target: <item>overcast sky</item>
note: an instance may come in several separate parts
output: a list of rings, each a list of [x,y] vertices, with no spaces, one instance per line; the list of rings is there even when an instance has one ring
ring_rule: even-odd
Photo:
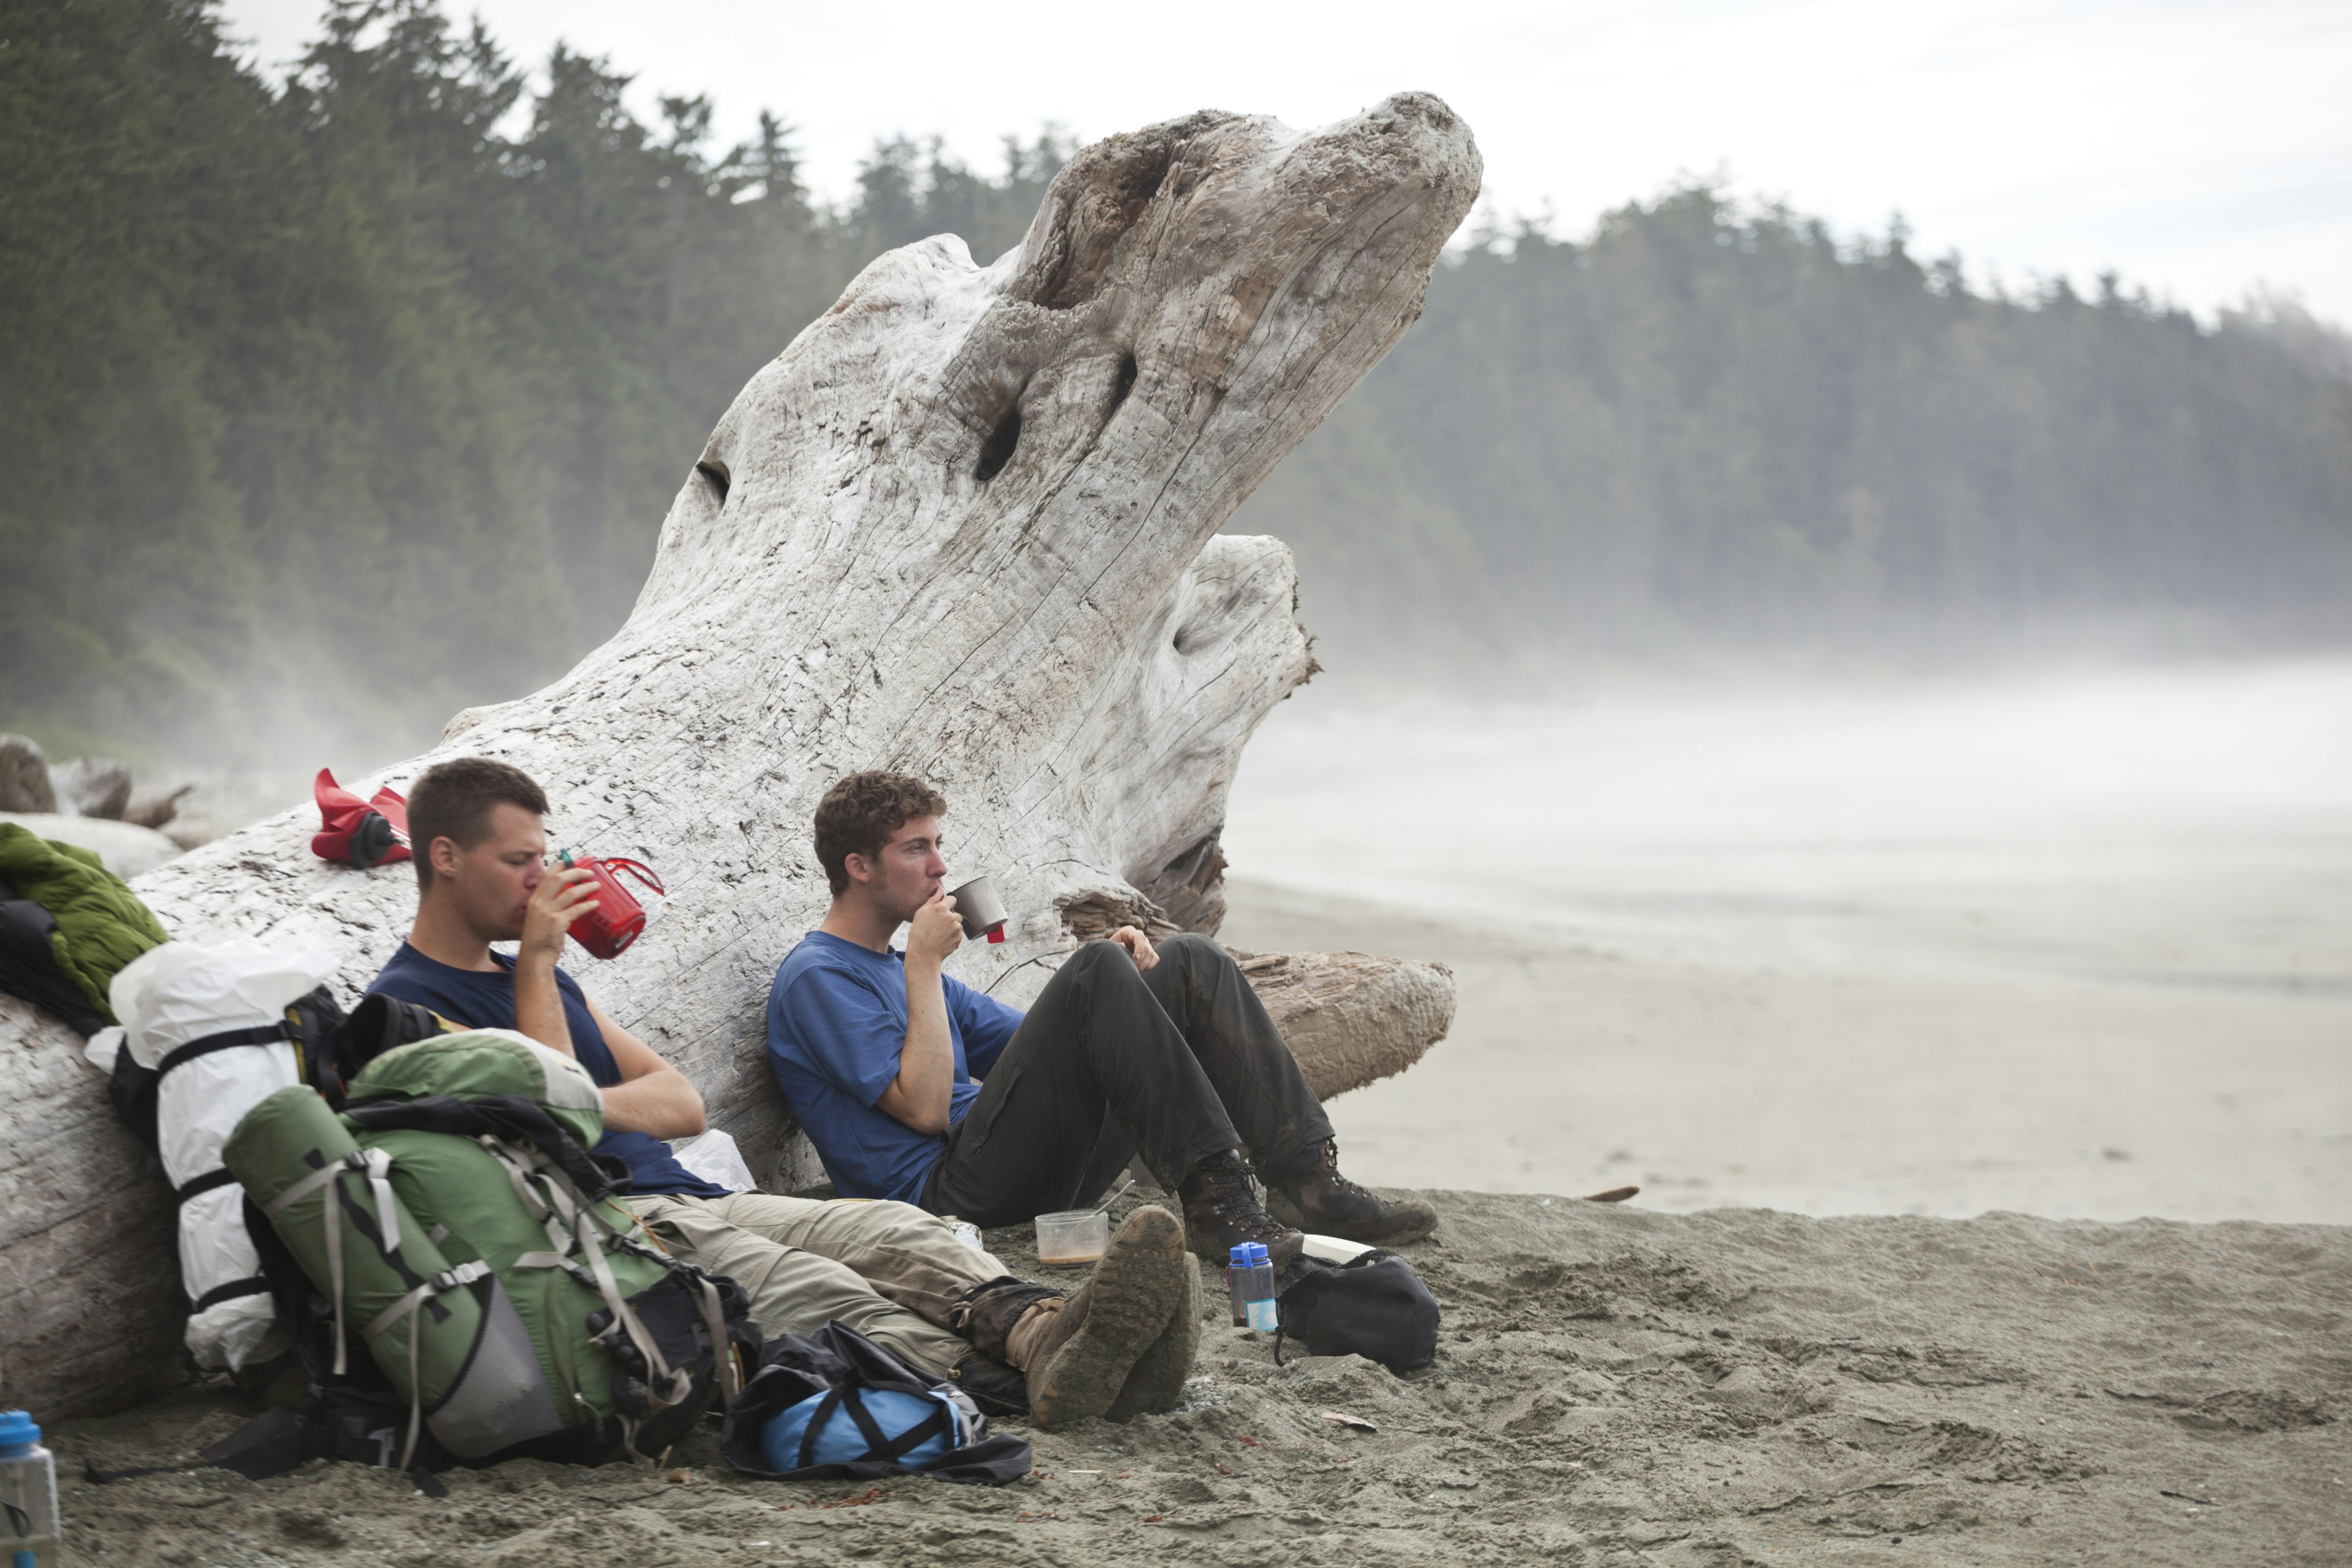
[[[746,137],[764,106],[793,123],[814,187],[837,198],[877,135],[940,133],[967,162],[995,168],[1000,136],[1056,121],[1088,139],[1203,107],[1266,112],[1300,126],[1329,121],[1402,88],[1437,92],[1469,120],[1486,158],[1486,200],[1501,216],[1551,211],[1561,232],[1580,234],[1603,208],[1653,194],[1683,172],[1726,172],[1741,194],[1777,196],[1849,230],[1904,213],[1921,255],[1958,247],[1979,283],[1993,268],[2011,284],[2062,270],[2082,282],[2107,268],[2203,312],[2263,283],[2300,292],[2325,317],[2352,321],[2352,3],[2306,0],[1652,0],[1651,4],[1393,3],[1007,6],[915,0],[825,6],[713,0],[482,0],[479,9],[510,53],[537,63],[559,38],[635,75],[635,102],[650,118],[656,94],[709,93],[722,140]],[[318,0],[226,0],[227,25],[266,68],[290,62],[315,27]]]

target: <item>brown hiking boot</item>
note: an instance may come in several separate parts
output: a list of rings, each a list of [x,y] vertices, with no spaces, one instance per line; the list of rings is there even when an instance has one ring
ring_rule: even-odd
[[[1300,1251],[1304,1239],[1298,1230],[1277,1222],[1260,1205],[1252,1179],[1254,1172],[1237,1151],[1230,1151],[1202,1163],[1180,1186],[1189,1246],[1195,1255],[1221,1268],[1229,1261],[1232,1247],[1250,1241],[1265,1244],[1277,1278]]]
[[[1108,1421],[1124,1424],[1138,1415],[1167,1414],[1183,1405],[1185,1387],[1196,1358],[1203,1324],[1203,1292],[1200,1266],[1188,1256],[1183,1261],[1184,1284],[1171,1319],[1159,1339],[1138,1360],[1119,1393],[1105,1415]]]
[[[1184,1276],[1195,1270],[1184,1249],[1184,1226],[1166,1209],[1146,1205],[1129,1216],[1084,1287],[1055,1313],[1040,1343],[1027,1350],[1026,1383],[1032,1417],[1039,1426],[1051,1430],[1106,1414],[1122,1393],[1138,1361],[1161,1339],[1184,1295]]]
[[[1379,1247],[1391,1247],[1420,1240],[1433,1232],[1438,1218],[1433,1208],[1416,1202],[1386,1200],[1341,1175],[1337,1167],[1335,1141],[1326,1139],[1269,1184],[1267,1208],[1304,1231]]]

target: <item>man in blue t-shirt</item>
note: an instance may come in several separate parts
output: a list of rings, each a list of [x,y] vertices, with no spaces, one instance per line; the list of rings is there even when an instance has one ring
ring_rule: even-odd
[[[704,1131],[703,1100],[684,1075],[606,1015],[556,963],[571,923],[595,907],[591,872],[545,870],[544,795],[520,770],[486,759],[461,759],[427,769],[411,789],[407,821],[421,896],[410,935],[368,989],[421,1005],[463,1026],[513,1028],[580,1061],[603,1090],[605,1131],[594,1152],[619,1157],[632,1172],[628,1204],[675,1254],[743,1285],[763,1334],[806,1333],[837,1319],[930,1374],[950,1377],[999,1408],[1027,1408],[1041,1426],[1054,1426],[1107,1413],[1163,1411],[1179,1405],[1198,1331],[1196,1304],[1181,1333],[1173,1321],[1179,1303],[1197,1302],[1198,1287],[1174,1216],[1133,1215],[1079,1297],[1013,1279],[997,1259],[961,1240],[940,1218],[906,1205],[827,1202],[730,1191],[688,1172],[663,1141]],[[520,943],[513,958],[490,949],[502,940]]]
[[[815,847],[834,895],[824,921],[785,958],[771,988],[767,1033],[774,1074],[843,1195],[895,1199],[992,1227],[1090,1203],[1135,1151],[1162,1186],[1181,1198],[1192,1250],[1219,1262],[1240,1242],[1262,1242],[1283,1262],[1299,1250],[1302,1228],[1385,1246],[1421,1238],[1436,1222],[1428,1206],[1383,1199],[1339,1175],[1330,1125],[1280,1034],[1229,954],[1204,937],[1181,934],[1157,945],[1131,925],[1082,947],[1063,964],[1025,1015],[940,973],[964,936],[945,881],[939,819],[947,804],[926,782],[904,774],[875,772],[846,776],[829,789],[815,813]],[[1250,1181],[1257,1170],[1298,1226],[1268,1215]],[[904,952],[889,947],[901,924],[911,927]]]

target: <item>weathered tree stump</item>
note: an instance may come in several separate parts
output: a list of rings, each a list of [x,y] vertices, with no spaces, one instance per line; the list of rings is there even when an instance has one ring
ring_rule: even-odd
[[[1233,950],[1240,966],[1300,1063],[1308,1085],[1322,1100],[1403,1071],[1449,1030],[1455,1006],[1452,971],[1444,964],[1415,963],[1354,952],[1260,954]]]
[[[1077,941],[1123,921],[1214,926],[1217,840],[1239,749],[1266,711],[1311,672],[1288,551],[1276,540],[1216,535],[1235,507],[1375,363],[1418,314],[1433,264],[1477,195],[1480,163],[1468,131],[1434,98],[1404,94],[1342,123],[1300,134],[1265,119],[1205,112],[1095,144],[1062,171],[1020,248],[983,268],[950,237],[882,256],[728,410],[670,509],[649,579],[626,625],[563,678],[527,699],[459,714],[436,751],[352,786],[404,782],[435,759],[470,753],[510,760],[546,786],[557,843],[650,861],[670,887],[643,939],[582,977],[605,1007],[683,1068],[772,1186],[815,1176],[764,1063],[761,1005],[774,967],[826,902],[808,826],[821,791],[843,773],[883,765],[923,773],[949,795],[951,858],[992,874],[1015,917],[1004,946],[971,945],[954,963],[963,979],[1021,1002]],[[177,1323],[167,1196],[107,1116],[100,1086],[68,1031],[0,1001],[0,1077],[12,1133],[0,1149],[0,1323],[9,1395],[51,1415],[124,1402],[163,1373]],[[308,808],[256,824],[147,875],[139,889],[176,936],[302,940],[342,953],[346,992],[359,988],[401,939],[415,904],[405,868],[362,873],[313,859]]]

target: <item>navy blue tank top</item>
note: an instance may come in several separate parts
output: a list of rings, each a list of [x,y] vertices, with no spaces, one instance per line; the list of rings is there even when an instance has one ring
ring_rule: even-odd
[[[475,1028],[516,1028],[511,957],[493,951],[490,956],[502,967],[496,973],[462,970],[433,960],[404,942],[367,989],[428,1007],[451,1022]],[[677,1163],[666,1142],[642,1131],[606,1132],[593,1152],[621,1158],[631,1170],[635,1193],[718,1198],[727,1195],[727,1189],[697,1178]],[[556,977],[575,1057],[599,1086],[610,1088],[622,1082],[620,1071],[576,982],[558,966]]]

